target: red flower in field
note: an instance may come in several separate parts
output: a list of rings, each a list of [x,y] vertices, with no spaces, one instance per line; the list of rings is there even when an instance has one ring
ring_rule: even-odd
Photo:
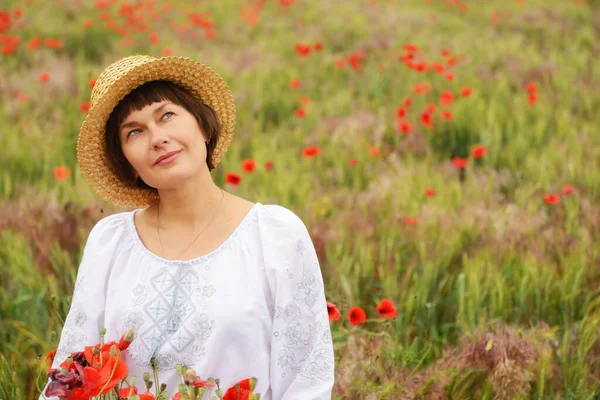
[[[451,111],[447,110],[444,110],[441,115],[442,118],[446,120],[451,120],[453,119],[453,115]]]
[[[316,51],[321,51],[323,47],[323,46],[322,42],[319,41],[314,44],[314,47]]]
[[[211,40],[216,38],[217,34],[217,31],[213,29],[208,29],[205,31],[205,35],[204,35],[207,40]]]
[[[415,64],[415,70],[420,73],[422,73],[426,72],[426,66],[425,62],[420,62]]]
[[[70,170],[68,167],[62,166],[57,166],[54,170],[54,178],[57,180],[61,180],[66,179],[70,177]]]
[[[536,93],[530,93],[528,96],[528,101],[530,105],[532,105],[536,103],[538,98]]]
[[[432,114],[436,111],[437,107],[435,104],[431,103],[428,103],[425,108],[425,112]]]
[[[87,113],[89,111],[90,107],[90,103],[88,102],[82,102],[79,107],[80,111],[84,113]]]
[[[166,48],[164,48],[161,52],[162,56],[170,56],[172,53],[172,49],[168,47]]]
[[[425,191],[425,193],[427,197],[431,197],[435,196],[436,193],[434,189],[430,188],[427,188]]]
[[[56,348],[48,353],[45,358],[45,361],[49,361],[49,364],[47,369],[47,373],[49,373],[50,372],[52,368],[52,364],[54,360],[56,353],[58,349]]]
[[[383,318],[394,319],[397,315],[397,309],[393,302],[390,299],[384,298],[376,308],[377,312],[378,312],[380,317]]]
[[[419,52],[419,47],[411,43],[407,43],[403,46],[406,51],[410,53],[415,53]]]
[[[93,89],[94,85],[95,87],[96,79],[93,79],[89,81],[89,84],[88,84],[91,89]]]
[[[344,67],[346,63],[346,59],[344,58],[340,59],[336,62],[336,68],[340,69]]]
[[[370,155],[374,156],[378,156],[380,153],[380,151],[378,147],[376,146],[371,146],[369,149],[369,151]]]
[[[304,57],[310,54],[311,48],[311,46],[305,44],[299,43],[295,45],[295,50],[299,56]]]
[[[423,126],[427,127],[431,127],[433,124],[433,119],[432,115],[428,112],[423,112],[422,114],[421,112],[420,120]]]
[[[443,57],[447,57],[450,56],[451,53],[450,52],[448,49],[443,49],[441,50],[441,54]]]
[[[300,87],[301,85],[301,83],[299,79],[292,79],[290,82],[290,87],[295,89]]]
[[[403,220],[405,224],[412,226],[418,226],[419,222],[418,219],[417,219],[413,217],[405,217]]]
[[[364,58],[364,54],[361,52],[357,52],[359,53],[354,53],[349,55],[347,59],[350,64],[355,71],[358,71],[360,68],[360,61]]]
[[[404,134],[408,134],[412,132],[413,128],[411,123],[407,121],[404,120],[400,120],[398,121],[397,130],[400,132]]]
[[[436,62],[433,63],[429,65],[430,70],[438,72],[439,74],[443,74],[445,67],[442,63]]]
[[[454,73],[452,71],[448,71],[447,73],[446,71],[445,78],[449,81],[453,81],[454,79]]]
[[[440,103],[443,105],[451,105],[454,101],[454,96],[452,92],[450,91],[445,91],[441,93],[440,99]]]
[[[431,86],[429,83],[425,82],[423,83],[421,83],[414,85],[413,90],[415,94],[424,94],[429,92],[431,88]]]
[[[366,320],[366,314],[364,310],[362,308],[358,307],[353,307],[349,310],[348,317],[349,321],[353,326],[357,326],[365,322]]]
[[[93,23],[92,19],[89,19],[89,18],[83,22],[82,25],[83,30],[88,29],[93,25]]]
[[[452,160],[453,165],[457,167],[458,168],[462,169],[466,168],[466,167],[468,163],[468,159],[466,158],[457,157],[453,157]]]
[[[405,117],[407,115],[407,111],[405,107],[399,106],[396,111],[396,117],[401,118]]]
[[[231,185],[238,186],[240,183],[242,178],[241,177],[239,174],[229,172],[229,173],[226,174],[226,178],[225,179],[226,183]]]
[[[300,108],[295,111],[295,112],[298,117],[302,118],[306,116],[306,111],[304,109]]]
[[[159,41],[159,36],[157,32],[151,32],[149,36],[149,40],[151,44],[157,44]]]
[[[156,400],[156,397],[150,392],[149,391],[139,394],[140,400]]]
[[[558,194],[545,194],[543,198],[544,202],[549,205],[553,205],[558,203],[560,202],[560,198]]]
[[[468,87],[463,87],[460,92],[461,96],[466,97],[470,96],[472,92],[472,89]]]
[[[304,97],[301,97],[300,102],[302,105],[308,105],[310,103],[310,99],[306,97],[302,96]]]
[[[35,36],[29,41],[28,46],[27,45],[28,50],[36,50],[39,46],[41,42],[41,40],[39,36]]]
[[[270,170],[273,166],[273,162],[272,161],[268,161],[266,162],[265,163],[265,169],[268,173]]]
[[[256,169],[256,165],[254,160],[250,159],[246,159],[242,161],[242,168],[245,172],[250,173],[255,171]]]
[[[535,93],[537,90],[537,85],[535,83],[531,82],[530,82],[525,85],[525,89],[530,93]]]
[[[303,153],[304,157],[311,158],[319,154],[320,154],[320,149],[318,146],[314,146],[312,147],[308,147],[303,150]]]
[[[412,100],[409,96],[407,99],[406,97],[402,104],[406,107],[410,107],[412,103]]]
[[[48,72],[44,72],[40,74],[40,78],[39,76],[41,82],[47,82],[50,78],[50,76]]]
[[[486,147],[482,145],[477,145],[472,148],[472,155],[474,159],[482,158],[487,152],[487,147]]]
[[[19,101],[24,102],[28,102],[29,98],[29,96],[28,95],[24,93],[19,90],[18,90],[16,94],[16,97]]]
[[[562,193],[566,195],[569,195],[573,193],[573,187],[569,185],[565,185],[562,190]]]
[[[334,320],[339,320],[341,316],[341,314],[335,304],[328,302],[327,303],[327,308],[329,319],[330,322]]]
[[[350,159],[349,162],[350,165],[352,166],[356,166],[360,163],[355,159]]]
[[[46,48],[60,49],[62,46],[62,41],[59,39],[45,39],[44,42],[44,46],[48,47]]]

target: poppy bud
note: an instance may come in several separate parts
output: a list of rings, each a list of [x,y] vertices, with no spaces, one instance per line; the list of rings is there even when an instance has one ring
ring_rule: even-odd
[[[250,379],[250,389],[252,392],[255,388],[257,383],[257,379],[253,377],[251,378]]]
[[[115,345],[112,345],[110,349],[110,355],[112,356],[116,356],[116,349],[117,349]]]
[[[96,346],[95,345],[92,349],[92,354],[99,354],[101,351],[100,347]]]
[[[102,328],[100,330],[99,329],[100,335],[105,335],[106,333],[106,329],[104,328]]]
[[[201,399],[204,394],[206,390],[206,388],[202,387],[198,389],[197,392]]]
[[[192,384],[194,379],[196,376],[196,374],[194,370],[190,368],[189,368],[185,371],[184,378],[184,382],[187,384]]]
[[[178,375],[181,375],[183,373],[181,364],[177,364],[176,367],[176,371]]]
[[[221,389],[217,389],[215,393],[218,397],[220,399],[221,399],[223,395]]]
[[[121,351],[125,350],[129,347],[130,343],[134,340],[135,336],[135,328],[131,326],[121,338],[118,346]]]
[[[143,375],[143,378],[144,382],[148,382],[150,378],[150,374],[147,372],[146,371]]]
[[[135,385],[137,380],[136,376],[134,376],[129,379],[130,386],[134,386]]]

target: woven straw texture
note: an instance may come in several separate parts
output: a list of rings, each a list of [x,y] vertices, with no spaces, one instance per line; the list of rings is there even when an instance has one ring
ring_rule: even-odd
[[[235,106],[230,88],[222,77],[208,66],[189,58],[172,56],[157,58],[145,55],[134,55],[123,58],[107,67],[98,77],[92,90],[89,111],[81,126],[77,143],[77,157],[82,174],[88,183],[99,196],[112,204],[123,207],[144,207],[158,201],[158,194],[148,189],[137,188],[121,181],[112,170],[107,161],[105,145],[105,131],[106,123],[112,111],[127,94],[140,85],[153,80],[167,80],[182,86],[215,110],[221,125],[221,131],[212,156],[212,164],[216,167],[221,160],[232,140],[235,122]]]

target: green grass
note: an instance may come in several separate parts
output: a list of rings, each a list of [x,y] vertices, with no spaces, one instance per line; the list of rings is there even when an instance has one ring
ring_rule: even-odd
[[[467,13],[440,0],[369,1],[299,1],[285,9],[275,0],[264,3],[257,26],[250,26],[241,19],[239,1],[177,2],[157,21],[146,18],[150,30],[130,35],[136,39],[130,47],[121,47],[123,38],[105,27],[92,1],[31,1],[18,0],[3,9],[23,8],[23,27],[14,26],[5,33],[21,36],[21,43],[12,54],[0,54],[0,280],[0,399],[37,399],[37,387],[46,383],[39,357],[57,347],[85,237],[98,218],[121,210],[102,202],[85,183],[76,165],[76,139],[84,116],[78,105],[90,97],[89,82],[118,57],[139,53],[160,56],[163,49],[208,63],[229,82],[236,98],[237,117],[234,143],[213,175],[220,186],[227,171],[242,174],[242,183],[226,189],[246,199],[285,206],[299,214],[308,226],[320,257],[328,299],[339,307],[343,318],[332,323],[337,358],[335,398],[554,399],[592,399],[599,395],[600,247],[600,134],[600,68],[596,68],[600,39],[600,10],[597,2],[527,0],[470,2]],[[419,74],[399,61],[406,43],[417,45],[426,62],[444,61],[442,48],[464,58],[453,67],[454,81],[434,72]],[[192,39],[174,31],[168,22],[187,23],[182,8],[210,12],[218,36],[214,39]],[[413,99],[407,119],[415,129],[407,136],[397,131],[396,109],[407,96]],[[379,320],[374,308],[384,296],[394,300],[399,312],[395,321]],[[27,50],[27,43],[34,37],[62,39],[63,48]],[[364,307],[370,319],[360,327],[351,327],[346,317],[351,306]],[[359,70],[335,67],[338,60],[363,50]],[[437,105],[432,129],[422,126],[418,116],[429,103]],[[296,43],[313,44],[322,41],[323,49],[300,58],[293,49]],[[463,178],[450,161],[453,156],[470,157]],[[68,180],[56,181],[52,171],[61,164],[73,171]],[[529,105],[525,85],[532,81],[538,86],[538,102]],[[242,173],[241,160],[252,157],[260,168],[253,174]],[[450,89],[457,98],[451,106],[440,107],[439,94]],[[469,152],[478,143],[489,148],[485,157],[474,161]],[[310,98],[305,119],[294,115],[302,96]],[[312,160],[302,157],[302,149],[318,145],[322,152]],[[424,95],[413,94],[414,85],[428,81],[432,90]],[[560,194],[560,202],[549,207],[542,198],[547,192]],[[452,110],[452,122],[439,118],[441,109]],[[149,31],[158,32],[160,44],[149,44]],[[461,87],[473,88],[470,97],[459,96]],[[16,100],[17,90],[29,96],[27,103]],[[50,82],[41,83],[39,73],[50,72]],[[418,219],[417,227],[404,223],[405,216]],[[300,89],[289,88],[291,79],[301,79]],[[561,194],[564,184],[575,188],[571,195]],[[267,175],[262,166],[269,160],[275,165]],[[80,25],[91,18],[94,26],[85,31]],[[496,24],[490,20],[495,9],[501,14]],[[437,195],[425,197],[425,188],[434,188]],[[379,156],[370,155],[369,147],[378,146]],[[108,11],[116,16],[117,4]]]

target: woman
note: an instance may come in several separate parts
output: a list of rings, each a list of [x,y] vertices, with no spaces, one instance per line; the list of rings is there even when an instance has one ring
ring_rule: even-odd
[[[71,306],[52,367],[57,369],[70,353],[99,342],[99,328],[106,328],[105,342],[119,339],[130,325],[136,328],[136,338],[123,355],[140,392],[144,391],[143,373],[151,371],[151,359],[156,361],[160,383],[166,383],[170,399],[180,383],[175,371],[176,363],[191,367],[203,378],[218,377],[224,389],[247,377],[257,377],[256,391],[265,399],[330,399],[334,378],[334,358],[321,272],[313,243],[301,218],[282,206],[253,203],[220,189],[210,177],[231,142],[235,117],[233,98],[227,84],[219,75],[201,63],[182,57],[153,57],[137,55],[121,59],[107,67],[98,78],[91,94],[91,107],[78,135],[78,161],[84,177],[99,195],[114,205],[135,207],[134,211],[118,213],[101,219],[90,232],[78,272]]]

